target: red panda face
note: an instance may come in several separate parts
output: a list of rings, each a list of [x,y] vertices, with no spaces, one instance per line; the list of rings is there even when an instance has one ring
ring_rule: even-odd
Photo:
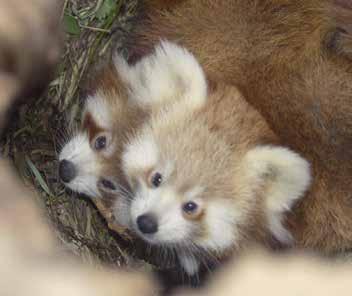
[[[179,245],[183,248],[201,248],[216,252],[220,249],[224,249],[234,246],[236,239],[236,224],[242,211],[236,208],[236,201],[233,197],[232,185],[233,167],[231,163],[232,157],[228,146],[220,139],[209,132],[202,122],[198,122],[190,117],[173,125],[162,120],[160,125],[145,126],[140,133],[125,146],[122,158],[124,172],[129,182],[133,196],[130,204],[131,226],[140,237],[152,244],[167,246]]]
[[[210,254],[220,254],[243,247],[243,241],[254,239],[251,235],[256,232],[255,228],[261,229],[263,235],[270,233],[284,244],[292,242],[292,237],[282,224],[282,216],[304,192],[310,183],[309,164],[297,154],[285,148],[266,145],[249,146],[237,151],[219,136],[217,131],[212,131],[203,119],[201,113],[186,115],[176,120],[173,115],[179,115],[179,109],[175,113],[170,109],[165,113],[161,113],[144,125],[140,132],[132,136],[125,146],[122,155],[122,167],[132,193],[132,198],[129,204],[130,228],[146,242],[168,248],[175,249],[182,264],[189,273],[196,271],[199,263],[198,254],[206,257]]]
[[[59,155],[59,175],[64,184],[73,191],[83,193],[89,196],[99,197],[100,193],[97,187],[98,182],[100,182],[100,176],[104,168],[105,163],[113,156],[116,145],[116,140],[113,135],[110,108],[107,101],[102,97],[95,96],[88,99],[85,106],[83,117],[81,130],[70,139],[64,146]]]

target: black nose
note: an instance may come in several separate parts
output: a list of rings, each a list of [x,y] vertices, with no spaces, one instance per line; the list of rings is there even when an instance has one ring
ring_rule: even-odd
[[[67,160],[61,160],[59,164],[59,175],[62,181],[66,183],[70,182],[71,180],[75,178],[76,174],[76,170],[75,165],[71,162]]]
[[[145,234],[151,234],[157,232],[158,228],[157,219],[151,214],[146,214],[139,216],[137,219],[137,224],[140,231]]]

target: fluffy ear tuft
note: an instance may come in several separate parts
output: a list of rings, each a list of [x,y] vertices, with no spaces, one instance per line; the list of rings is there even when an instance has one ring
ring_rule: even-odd
[[[97,93],[92,96],[89,96],[86,100],[85,104],[84,105],[83,114],[82,118],[85,119],[87,114],[91,114],[90,115],[94,121],[95,125],[99,126],[101,128],[106,130],[111,129],[113,124],[112,121],[109,104],[104,95],[104,94],[98,91]]]
[[[288,244],[292,238],[281,222],[284,212],[290,210],[295,201],[302,197],[305,192],[308,188],[311,182],[310,167],[308,162],[296,153],[284,147],[266,146],[259,146],[247,152],[246,157],[248,172],[252,180],[262,188],[266,202],[266,208],[269,224],[269,228],[273,234],[281,241]]]
[[[128,86],[131,99],[142,106],[146,107],[150,107],[174,100],[182,99],[190,108],[199,108],[205,103],[206,97],[206,89],[207,89],[205,76],[201,67],[193,55],[184,48],[170,42],[163,41],[155,48],[154,53],[143,58],[133,66],[128,65],[126,61],[120,56],[116,56],[114,60],[116,68],[121,78]]]

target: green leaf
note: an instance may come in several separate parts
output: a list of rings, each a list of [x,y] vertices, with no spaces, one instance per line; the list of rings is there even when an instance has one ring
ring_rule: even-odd
[[[42,176],[39,171],[34,164],[29,158],[30,157],[25,156],[25,160],[30,170],[39,184],[42,189],[50,196],[53,196],[48,186],[44,180]]]
[[[80,26],[79,25],[78,21],[75,17],[71,15],[65,14],[64,17],[64,23],[65,31],[70,34],[76,35],[80,34],[81,30]]]
[[[102,4],[99,8],[96,14],[96,17],[100,20],[102,20],[106,18],[110,15],[114,13],[117,9],[117,1],[115,0],[104,0]]]

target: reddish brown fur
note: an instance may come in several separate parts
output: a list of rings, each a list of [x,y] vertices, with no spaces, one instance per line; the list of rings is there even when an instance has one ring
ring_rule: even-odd
[[[126,87],[121,81],[117,72],[113,65],[109,65],[111,66],[106,68],[97,76],[97,80],[95,84],[96,91],[100,94],[100,93],[108,100],[113,120],[114,125],[112,129],[113,133],[113,137],[117,139],[118,143],[117,153],[114,153],[115,157],[119,155],[122,148],[122,142],[126,139],[126,135],[133,133],[137,126],[143,123],[147,114],[137,106],[128,101],[128,97]]]
[[[350,60],[352,11],[348,1],[299,0],[295,1],[283,0],[187,0],[160,10],[154,1],[145,3],[142,19],[129,43],[133,60],[150,51],[159,38],[166,38],[184,45],[197,57],[204,68],[210,80],[219,81],[238,85],[248,101],[260,111],[283,142],[309,159],[313,166],[315,181],[310,193],[296,208],[289,220],[298,245],[330,252],[348,249],[352,247],[352,184],[349,179],[352,174],[352,106],[351,102],[352,86],[352,61]]]
[[[86,130],[88,133],[89,141],[92,142],[92,141],[97,135],[98,134],[104,131],[104,129],[97,125],[97,124],[93,118],[92,117],[90,113],[86,113],[88,114],[85,114],[82,126],[83,130]]]
[[[121,170],[121,156],[123,144],[126,140],[128,135],[134,132],[134,130],[144,122],[146,116],[145,112],[136,106],[129,103],[127,99],[127,91],[118,74],[114,66],[110,65],[99,73],[96,77],[95,86],[95,92],[102,94],[108,100],[113,120],[114,125],[111,130],[112,134],[112,141],[116,141],[116,147],[114,153],[109,158],[100,153],[100,162],[102,166],[100,173],[100,178],[111,178],[116,182],[126,188],[127,184]],[[131,238],[124,228],[119,225],[113,213],[113,207],[116,200],[116,194],[111,194],[99,186],[103,199],[93,198],[93,201],[107,221],[110,228],[121,234],[126,238]],[[100,127],[92,120],[89,121],[89,112],[83,118],[82,128],[88,131],[90,140],[94,138],[98,132],[106,131]]]

